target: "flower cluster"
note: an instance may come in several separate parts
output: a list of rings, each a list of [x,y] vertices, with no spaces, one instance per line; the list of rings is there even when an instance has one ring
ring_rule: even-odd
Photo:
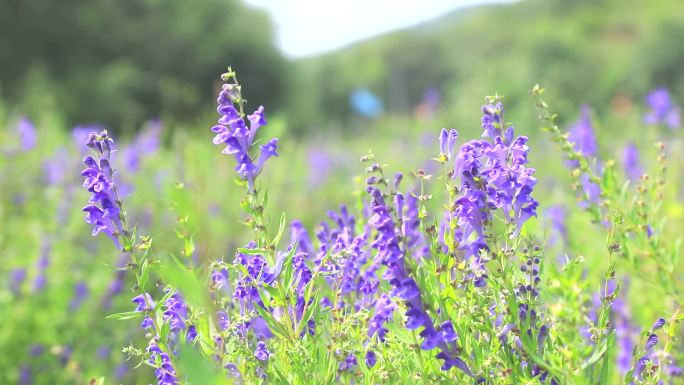
[[[541,281],[540,274],[540,249],[537,245],[530,249],[523,249],[523,261],[519,269],[525,277],[516,287],[515,294],[517,304],[517,318],[514,323],[508,324],[503,327],[499,337],[503,349],[511,352],[518,357],[518,361],[523,366],[530,366],[532,375],[538,378],[540,383],[548,383],[552,385],[557,385],[558,381],[554,378],[548,378],[549,372],[537,364],[527,361],[527,356],[531,353],[543,358],[546,343],[550,330],[540,309],[538,299]],[[524,346],[532,346],[532,352],[525,351]],[[526,339],[532,343],[524,344],[522,339]],[[509,341],[509,334],[513,334],[512,341]],[[511,333],[514,329],[519,332]]]
[[[640,162],[639,151],[637,147],[634,143],[630,142],[624,147],[623,152],[623,168],[625,172],[626,178],[633,183],[637,182],[640,177],[644,174],[644,170]]]
[[[595,159],[598,155],[598,147],[591,118],[591,111],[589,107],[585,105],[581,109],[581,117],[570,128],[568,134],[568,141],[573,144],[573,149],[582,156],[587,159]],[[592,205],[596,205],[600,203],[600,198],[601,190],[600,186],[593,181],[587,173],[582,173],[579,177],[579,183],[584,193],[584,197],[580,202],[580,207],[586,208]],[[603,171],[600,163],[597,161],[589,165],[591,172],[595,175],[600,176]],[[569,168],[575,170],[579,168],[579,160],[568,160],[566,163]]]
[[[91,194],[89,204],[82,209],[86,214],[85,221],[93,226],[93,236],[103,232],[112,239],[117,248],[121,248],[119,237],[123,230],[119,205],[117,201],[113,177],[113,170],[110,163],[113,141],[105,130],[98,134],[93,132],[88,136],[87,146],[94,151],[95,156],[86,156],[83,161],[86,167],[81,174],[85,179],[83,185]]]
[[[267,305],[263,303],[260,293],[264,284],[268,285],[272,284],[280,272],[284,262],[284,257],[282,254],[274,266],[269,266],[263,255],[256,254],[237,252],[233,263],[240,266],[245,270],[247,274],[240,274],[235,286],[233,293],[233,299],[238,303],[241,317],[248,316],[255,311],[256,306],[266,310]],[[272,335],[265,322],[261,317],[257,316],[250,321],[245,322],[239,329],[245,338],[249,329],[253,330],[258,339],[270,338]],[[251,242],[244,248],[247,250],[252,250],[256,249],[256,244]]]
[[[258,157],[252,158],[249,151],[253,147],[258,129],[267,124],[264,114],[264,107],[260,107],[252,114],[247,117],[249,121],[249,128],[245,122],[242,108],[243,100],[240,95],[240,86],[236,83],[224,83],[217,99],[218,106],[217,111],[220,116],[218,124],[212,127],[212,131],[216,133],[212,143],[226,145],[222,153],[234,155],[237,163],[236,170],[242,179],[248,182],[249,191],[254,191],[254,181],[261,171],[266,161],[277,154],[278,139],[274,138],[270,140],[265,144],[260,146],[260,153]],[[235,79],[234,73],[230,72],[221,76],[224,81]],[[234,103],[239,105],[240,111],[234,107]]]
[[[170,356],[166,352],[162,351],[153,338],[148,346],[147,351],[150,355],[148,363],[155,368],[155,374],[158,381],[158,385],[178,385],[179,383],[176,372],[172,364]]]
[[[679,128],[681,125],[681,110],[672,102],[669,91],[665,88],[658,88],[649,93],[646,98],[646,103],[649,109],[647,113],[644,117],[644,123],[651,125],[662,124],[667,126],[672,129]]]
[[[159,120],[154,120],[149,122],[143,130],[139,133],[131,144],[122,149],[120,157],[128,172],[133,173],[139,170],[143,156],[148,156],[153,153],[158,149],[163,126]]]
[[[106,132],[89,135],[88,144],[96,155],[85,158],[84,185],[92,195],[86,220],[94,226],[93,235],[104,232],[118,245],[125,240],[125,262],[137,280],[134,312],[122,313],[121,318],[140,318],[148,342],[145,350],[128,350],[154,369],[158,385],[173,385],[195,380],[179,352],[184,345],[212,361],[213,368],[239,384],[287,382],[355,383],[362,375],[370,383],[394,380],[393,368],[404,378],[414,370],[415,377],[427,382],[518,383],[602,383],[612,371],[604,364],[616,356],[611,346],[612,336],[625,351],[617,353],[618,366],[634,384],[657,383],[664,368],[670,377],[682,372],[669,349],[672,335],[661,345],[658,331],[667,323],[661,318],[635,343],[635,328],[624,303],[618,299],[613,270],[589,312],[544,305],[543,299],[557,296],[561,305],[582,298],[581,260],[566,256],[563,267],[543,269],[541,248],[528,238],[522,228],[537,212],[535,169],[528,167],[528,137],[516,135],[514,127],[505,122],[503,105],[498,97],[488,98],[482,109],[482,137],[457,146],[458,130],[440,130],[438,163],[446,166],[447,201],[436,220],[432,213],[430,176],[421,170],[414,173],[415,187],[401,190],[402,173],[388,178],[371,153],[363,157],[369,175],[355,212],[342,206],[310,233],[299,220],[292,221],[289,229],[291,241],[284,252],[280,241],[286,226],[284,216],[274,237],[265,210],[267,199],[254,185],[267,160],[276,155],[278,141],[273,138],[256,151],[258,129],[266,124],[262,107],[248,117],[243,113],[244,104],[234,72],[228,71],[217,100],[220,117],[213,142],[225,146],[223,152],[235,156],[237,173],[248,191],[240,205],[249,216],[244,222],[254,231],[254,240],[236,251],[234,258],[212,262],[207,308],[190,306],[174,285],[190,295],[173,277],[188,279],[188,288],[205,284],[204,275],[188,269],[188,275],[160,274],[156,292],[148,294],[158,261],[148,258],[149,237],[132,238],[122,211],[110,164],[113,143]],[[598,147],[587,107],[567,138],[559,139],[572,161],[567,164],[584,185],[587,204],[596,203],[602,193],[596,181],[602,165],[586,161],[597,156]],[[565,210],[558,207],[548,210],[558,249],[572,246]],[[579,332],[587,337],[571,348],[559,347],[562,342],[575,343],[579,325],[588,318],[591,324]],[[88,294],[85,285],[78,285],[71,307],[77,309]],[[105,300],[121,290],[125,273],[117,274]],[[607,244],[611,255],[631,239],[627,237]],[[18,291],[27,273],[17,270],[11,289]],[[626,158],[629,164],[639,164],[633,148]],[[107,346],[99,352],[103,360],[110,356]],[[163,297],[155,304],[154,293]]]
[[[482,108],[483,114],[482,118],[483,136],[491,140],[475,140],[464,143],[456,156],[453,177],[459,183],[458,190],[459,196],[454,200],[449,218],[451,228],[455,228],[453,235],[456,248],[463,251],[465,260],[469,261],[473,282],[478,288],[486,285],[487,274],[484,268],[485,258],[483,253],[489,249],[485,232],[487,225],[492,221],[492,210],[500,210],[508,225],[512,227],[509,236],[514,237],[518,235],[524,223],[530,218],[537,215],[538,202],[531,197],[536,181],[533,168],[526,167],[528,151],[527,137],[521,136],[514,138],[514,127],[506,125],[503,116],[503,105],[495,99]]]
[[[369,185],[367,189],[371,199],[370,204],[372,215],[368,222],[378,232],[371,246],[377,250],[376,258],[386,269],[383,278],[393,286],[392,295],[403,301],[406,308],[405,314],[406,318],[405,326],[411,330],[423,328],[419,334],[422,339],[421,349],[428,350],[439,348],[438,358],[444,361],[442,369],[447,370],[455,366],[462,370],[468,375],[473,376],[467,365],[458,355],[460,351],[456,342],[458,338],[450,321],[445,321],[439,325],[434,324],[421,297],[421,292],[415,280],[409,275],[405,260],[405,254],[401,247],[398,230],[392,217],[390,208],[386,206],[383,194],[378,188]],[[377,309],[374,316],[380,316],[379,322],[372,326],[379,331],[383,331],[382,321],[388,318],[390,306],[385,306],[384,309]],[[373,165],[370,169],[379,169],[379,165]]]

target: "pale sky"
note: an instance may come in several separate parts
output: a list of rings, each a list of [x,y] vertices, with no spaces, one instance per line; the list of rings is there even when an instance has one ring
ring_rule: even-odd
[[[243,0],[248,4],[267,9],[276,25],[277,41],[280,48],[287,56],[295,58],[307,56],[336,49],[357,41],[387,32],[415,25],[461,7],[485,3],[512,1],[513,0]]]

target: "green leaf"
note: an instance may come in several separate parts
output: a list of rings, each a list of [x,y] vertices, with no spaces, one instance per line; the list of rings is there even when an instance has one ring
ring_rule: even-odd
[[[277,247],[278,243],[279,243],[284,231],[286,223],[286,217],[284,211],[281,215],[279,226],[279,229],[277,233],[273,239],[270,246]]]
[[[144,312],[134,311],[129,311],[127,312],[117,313],[106,316],[106,319],[125,320],[132,319],[141,318],[144,316]]]
[[[307,304],[307,306],[301,318],[298,322],[297,326],[296,335],[301,335],[308,323],[308,322],[312,317],[314,313],[319,306],[320,292],[316,292],[313,296],[313,301]]]
[[[163,281],[175,288],[180,292],[186,302],[197,307],[210,308],[210,302],[207,293],[205,282],[197,276],[196,272],[184,266],[182,262],[173,256],[170,256],[170,262],[160,265],[159,274]]]
[[[139,283],[140,289],[144,289],[146,285],[149,278],[149,263],[147,259],[144,259],[140,266],[141,273]]]
[[[238,248],[238,252],[247,255],[262,255],[267,253],[267,251],[263,249],[256,248],[252,249],[248,248]]]
[[[286,339],[290,339],[290,333],[284,328],[282,324],[278,322],[272,314],[268,311],[259,306],[255,306],[255,309],[257,312],[266,323],[270,330],[276,334],[278,334],[282,337]]]
[[[185,375],[188,384],[199,385],[217,385],[232,384],[235,382],[222,373],[222,370],[215,365],[213,360],[207,359],[199,352],[190,345],[182,344],[178,360],[180,371]]]

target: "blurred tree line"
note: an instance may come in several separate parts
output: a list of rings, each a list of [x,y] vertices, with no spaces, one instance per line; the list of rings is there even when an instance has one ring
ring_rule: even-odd
[[[245,95],[267,105],[278,105],[285,92],[287,63],[274,45],[272,25],[265,12],[248,7],[236,0],[86,0],[1,0],[0,5],[0,89],[3,99],[11,103],[21,101],[27,88],[42,87],[44,92],[54,93],[57,106],[68,124],[85,123],[102,123],[114,128],[136,129],[142,121],[159,116],[166,116],[176,119],[190,119],[211,106],[220,73],[230,64],[238,70],[242,81],[249,84]],[[39,81],[45,85],[26,84]]]
[[[290,109],[295,118],[317,115],[319,120],[297,122],[302,128],[325,124],[325,119],[336,121],[348,119],[352,112],[347,101],[349,95],[356,87],[367,87],[387,103],[389,112],[407,110],[419,103],[426,89],[435,87],[442,92],[446,114],[462,114],[471,110],[475,119],[484,96],[497,92],[506,96],[508,110],[513,110],[520,106],[531,111],[527,91],[536,83],[543,84],[549,92],[562,96],[554,107],[565,116],[574,117],[581,102],[600,108],[625,108],[643,101],[643,96],[655,86],[666,86],[677,96],[684,96],[684,45],[677,43],[684,40],[684,3],[680,0],[645,1],[641,0],[524,0],[515,3],[485,5],[456,11],[431,22],[354,45],[343,50],[301,61],[296,67],[302,88],[301,97]]]
[[[389,113],[410,113],[428,87],[439,90],[446,115],[473,111],[474,118],[483,96],[497,92],[506,96],[509,110],[521,105],[529,108],[528,88],[541,82],[551,93],[562,94],[558,111],[572,116],[579,104],[587,103],[600,108],[622,108],[640,100],[651,87],[666,86],[677,96],[684,95],[684,46],[677,42],[684,40],[684,3],[680,0],[525,0],[509,4],[487,5],[461,10],[416,27],[381,36],[329,54],[288,62],[274,46],[272,24],[264,12],[247,7],[236,0],[1,0],[0,5],[0,91],[3,99],[13,104],[23,100],[22,109],[36,108],[26,96],[26,89],[43,89],[56,94],[56,105],[68,124],[98,122],[114,127],[135,128],[144,120],[158,116],[186,122],[211,109],[218,75],[229,64],[238,69],[248,99],[284,116],[291,131],[301,133],[354,123],[348,96],[358,88],[367,88],[382,100]]]

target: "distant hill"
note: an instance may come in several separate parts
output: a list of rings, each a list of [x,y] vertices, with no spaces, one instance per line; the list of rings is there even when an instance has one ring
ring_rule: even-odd
[[[497,92],[506,95],[509,109],[515,109],[518,103],[530,103],[526,91],[535,83],[542,83],[552,96],[562,94],[562,104],[554,106],[562,111],[574,111],[581,102],[599,106],[610,106],[612,100],[639,101],[649,89],[659,85],[667,86],[677,95],[684,95],[684,45],[678,43],[684,40],[684,2],[677,0],[648,1],[636,0],[527,0],[509,4],[484,5],[457,11],[416,27],[380,36],[331,53],[298,61],[293,81],[290,112],[293,123],[302,129],[332,121],[348,122],[352,117],[348,102],[349,94],[358,87],[367,87],[382,99],[391,113],[407,113],[421,100],[424,91],[431,87],[439,88],[450,111],[456,111],[480,104],[483,96]]]

